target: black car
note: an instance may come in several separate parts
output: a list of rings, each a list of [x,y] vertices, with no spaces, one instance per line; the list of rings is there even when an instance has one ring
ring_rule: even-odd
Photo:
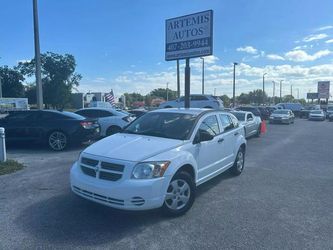
[[[311,106],[306,106],[299,112],[299,116],[300,118],[304,118],[308,119],[309,117],[309,113],[313,110],[320,110],[320,106],[318,105],[313,105]]]
[[[261,117],[261,119],[263,119],[262,115],[260,111],[257,107],[249,106],[239,106],[241,107],[237,107],[236,110],[245,111],[251,112],[256,116]]]
[[[147,113],[148,111],[144,109],[132,109],[134,110],[129,110],[128,112],[133,115],[137,118]]]
[[[99,126],[96,120],[86,119],[79,115],[70,112],[47,110],[32,110],[28,111],[15,111],[11,112],[5,117],[0,120],[0,127],[5,127],[6,140],[9,142],[25,142],[46,143],[52,150],[59,151],[63,150],[70,144],[78,144],[98,136],[99,134]]]
[[[271,113],[270,112],[268,108],[266,107],[258,106],[260,107],[257,107],[259,110],[261,114],[261,118],[264,120],[268,120]]]

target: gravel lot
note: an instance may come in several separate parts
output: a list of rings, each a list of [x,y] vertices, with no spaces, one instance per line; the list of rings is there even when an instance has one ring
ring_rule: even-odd
[[[5,176],[0,176],[0,249],[26,249],[47,248],[70,249],[76,248],[125,249],[133,248],[142,249],[303,249],[333,249],[333,122],[312,122],[305,120],[296,120],[294,125],[268,125],[268,133],[260,138],[249,139],[245,170],[240,177],[232,177],[226,173],[199,187],[196,202],[190,211],[184,216],[177,218],[164,218],[157,211],[139,212],[122,212],[81,199],[70,192],[69,185],[69,172],[71,164],[75,161],[83,147],[64,152],[56,153],[41,149],[9,149],[9,157],[22,162],[27,166],[24,170]]]

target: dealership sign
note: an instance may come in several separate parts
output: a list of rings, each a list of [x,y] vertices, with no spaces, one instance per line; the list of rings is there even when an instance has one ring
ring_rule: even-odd
[[[166,32],[166,42],[165,59],[168,61],[172,60],[189,58],[212,55],[213,43],[213,13],[212,9],[207,11],[201,12],[193,14],[170,19],[166,20],[165,28]]]
[[[323,98],[328,99],[330,96],[330,81],[319,81],[318,84],[318,98]]]
[[[311,100],[315,99],[318,99],[318,93],[307,93],[307,99],[313,99]]]

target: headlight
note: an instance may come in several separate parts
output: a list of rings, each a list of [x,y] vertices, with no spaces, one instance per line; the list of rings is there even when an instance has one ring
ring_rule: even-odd
[[[169,161],[161,161],[157,162],[145,162],[139,163],[135,166],[133,171],[132,174],[132,178],[135,179],[148,179],[162,177],[170,163]]]

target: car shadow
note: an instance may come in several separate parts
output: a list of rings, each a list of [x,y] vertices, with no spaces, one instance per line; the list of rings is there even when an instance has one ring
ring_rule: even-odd
[[[124,211],[115,209],[86,200],[75,195],[69,191],[65,194],[53,197],[47,200],[43,200],[33,204],[22,211],[15,220],[15,224],[25,231],[44,243],[57,244],[63,244],[70,243],[79,246],[96,246],[115,241],[120,240],[131,235],[135,235],[139,231],[143,231],[149,226],[160,222],[164,220],[176,220],[180,217],[172,218],[163,216],[159,209],[143,211]],[[234,177],[228,170],[226,172],[199,186],[196,193],[198,198],[204,193],[217,185],[222,181]]]
[[[63,244],[70,243],[76,246],[96,246],[121,239],[132,234],[133,236],[139,231],[143,231],[146,227],[163,219],[158,210],[154,210],[138,212],[124,211],[118,210],[85,200],[69,192],[67,194],[54,197],[47,200],[40,201],[26,208],[16,219],[15,223],[39,241],[55,244]]]

